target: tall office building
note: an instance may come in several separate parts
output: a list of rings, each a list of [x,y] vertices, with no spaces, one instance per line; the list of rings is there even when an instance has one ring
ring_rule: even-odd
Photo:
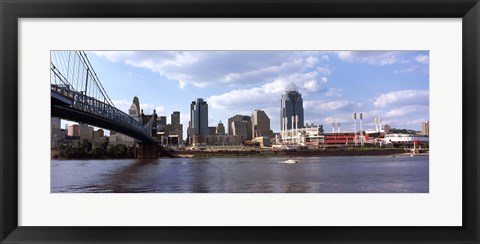
[[[270,129],[270,120],[267,114],[262,110],[254,110],[252,114],[251,120],[252,122],[252,134],[253,138],[260,137],[265,137],[263,136],[271,137],[272,132]]]
[[[202,138],[207,136],[209,132],[208,123],[208,103],[201,98],[197,98],[197,100],[192,102],[190,108],[190,118],[188,131],[188,140],[191,145],[198,143],[200,144],[205,143]]]
[[[303,128],[304,126],[304,117],[303,100],[296,86],[292,82],[287,88],[282,96],[281,103],[280,129],[283,131],[294,129]]]
[[[163,143],[167,143],[169,145],[183,145],[183,126],[180,122],[180,112],[176,111],[174,111],[171,115],[171,124],[166,125],[165,128],[164,132],[164,137],[167,141]]]
[[[422,123],[422,134],[425,135],[429,135],[429,121],[426,121]]]
[[[166,120],[166,116],[159,116],[157,119],[157,131],[160,132],[164,132],[165,130],[165,128],[167,124]]]
[[[241,136],[244,140],[250,140],[253,138],[252,133],[252,123],[251,118],[250,116],[242,115],[236,115],[228,119],[228,134],[231,135],[237,135]]]
[[[178,111],[174,111],[171,115],[171,125],[179,125],[180,123],[180,112]]]
[[[135,96],[129,109],[129,116],[130,116],[139,122],[141,122],[140,112],[140,108],[139,101],[138,97]]]

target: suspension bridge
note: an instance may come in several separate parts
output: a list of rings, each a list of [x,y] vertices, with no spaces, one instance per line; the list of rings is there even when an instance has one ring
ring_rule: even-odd
[[[140,153],[136,156],[140,158],[147,157],[158,157],[158,143],[151,133],[154,120],[153,116],[148,122],[144,124],[114,106],[114,105],[101,83],[85,52],[81,51],[51,51],[51,68],[50,72],[51,88],[51,117],[58,117],[63,119],[87,124],[121,133],[138,140],[137,148]]]

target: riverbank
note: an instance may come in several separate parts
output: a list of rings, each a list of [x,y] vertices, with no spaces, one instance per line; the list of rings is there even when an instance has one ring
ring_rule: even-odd
[[[403,149],[395,148],[362,148],[358,147],[356,148],[333,148],[301,150],[279,150],[263,149],[241,150],[194,151],[164,151],[160,153],[159,158],[222,158],[245,157],[305,157],[321,157],[344,156],[386,156],[390,155],[395,156],[428,156],[430,153],[422,153],[412,154],[411,152],[407,152]],[[57,153],[52,153],[52,159],[59,160],[79,160],[103,159],[107,160],[116,159],[132,159],[128,157],[120,157],[116,158],[112,157],[96,158],[61,158]]]
[[[380,156],[387,155],[410,156],[412,153],[407,153],[402,149],[387,149],[383,148],[373,149],[364,149],[332,149],[306,150],[290,151],[286,150],[282,151],[268,150],[259,150],[237,151],[176,151],[165,153],[159,157],[188,158],[206,158],[229,157],[311,157],[334,156]],[[424,153],[421,155],[429,155]]]

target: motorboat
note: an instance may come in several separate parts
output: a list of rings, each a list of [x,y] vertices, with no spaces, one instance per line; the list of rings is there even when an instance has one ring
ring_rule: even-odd
[[[282,163],[293,164],[297,163],[298,161],[299,160],[289,159],[288,160],[282,161]]]

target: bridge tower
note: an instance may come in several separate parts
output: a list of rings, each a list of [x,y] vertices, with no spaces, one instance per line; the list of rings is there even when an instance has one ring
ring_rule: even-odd
[[[155,159],[159,157],[159,149],[160,145],[158,143],[138,142],[137,141],[134,153],[134,157],[138,159]]]

